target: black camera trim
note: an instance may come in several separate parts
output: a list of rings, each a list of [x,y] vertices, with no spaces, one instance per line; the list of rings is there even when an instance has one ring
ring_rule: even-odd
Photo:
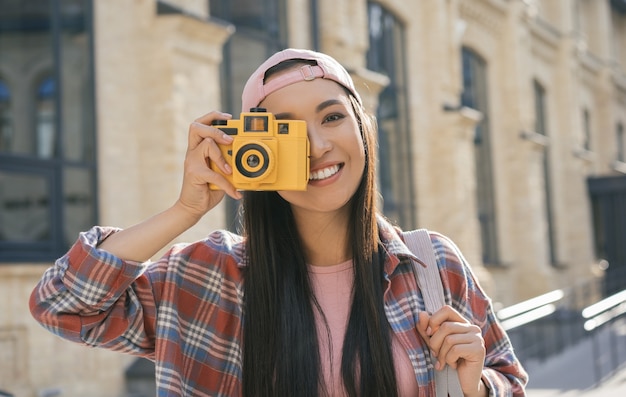
[[[270,164],[270,159],[269,155],[266,150],[262,145],[255,143],[250,143],[242,146],[237,152],[235,158],[235,166],[238,172],[245,177],[250,178],[257,178],[261,176],[266,173],[269,168]],[[257,171],[251,172],[244,168],[242,162],[243,156],[251,150],[255,150],[259,152],[263,158],[263,164],[261,168]]]

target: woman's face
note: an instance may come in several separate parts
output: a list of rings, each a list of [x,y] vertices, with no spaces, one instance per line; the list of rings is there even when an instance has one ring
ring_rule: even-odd
[[[362,178],[365,166],[365,154],[363,142],[357,121],[348,95],[342,87],[334,81],[319,78],[314,80],[297,82],[280,89],[267,96],[260,105],[280,119],[306,120],[308,136],[310,143],[310,173],[307,191],[279,191],[280,195],[291,204],[295,211],[331,212],[346,209]]]

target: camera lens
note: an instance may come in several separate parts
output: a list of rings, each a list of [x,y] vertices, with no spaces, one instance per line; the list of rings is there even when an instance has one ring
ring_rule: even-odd
[[[237,172],[247,178],[264,178],[272,166],[270,158],[271,158],[270,152],[268,147],[261,143],[248,143],[239,148],[238,149],[234,157],[234,164]]]
[[[258,167],[260,163],[260,159],[259,158],[256,154],[253,154],[247,157],[246,162],[250,168],[251,167],[254,168]]]

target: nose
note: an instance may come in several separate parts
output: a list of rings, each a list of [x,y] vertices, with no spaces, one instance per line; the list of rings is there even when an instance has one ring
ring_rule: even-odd
[[[308,127],[307,132],[310,144],[310,153],[312,158],[320,158],[326,153],[332,149],[332,143],[325,134],[320,131],[316,128]]]

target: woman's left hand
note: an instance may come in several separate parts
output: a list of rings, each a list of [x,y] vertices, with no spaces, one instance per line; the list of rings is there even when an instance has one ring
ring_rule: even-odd
[[[486,353],[485,345],[480,328],[472,324],[458,312],[450,306],[446,305],[431,315],[425,312],[419,312],[419,318],[418,331],[428,345],[437,361],[435,365],[435,370],[442,370],[446,364],[457,370],[461,387],[465,396],[469,397],[488,396],[488,390],[481,379]]]

